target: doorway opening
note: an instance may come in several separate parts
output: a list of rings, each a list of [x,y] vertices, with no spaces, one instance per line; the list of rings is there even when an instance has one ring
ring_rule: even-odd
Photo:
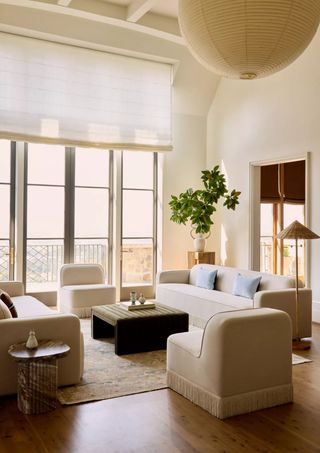
[[[251,267],[256,270],[281,275],[295,275],[295,242],[288,240],[281,240],[277,238],[277,234],[296,220],[303,224],[307,223],[306,209],[307,189],[307,167],[306,158],[288,161],[284,161],[270,164],[252,164],[252,192],[251,227]],[[305,241],[298,241],[299,249],[298,255],[300,276],[301,281],[306,281],[306,258]]]

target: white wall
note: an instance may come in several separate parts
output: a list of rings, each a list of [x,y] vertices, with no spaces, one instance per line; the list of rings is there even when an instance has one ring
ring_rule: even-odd
[[[216,227],[214,246],[220,257],[224,239],[220,236],[223,229],[227,238],[227,251],[226,264],[247,268],[249,264],[249,166],[250,162],[291,157],[310,151],[311,159],[309,212],[310,216],[309,228],[320,234],[320,208],[319,204],[320,184],[320,64],[320,39],[319,32],[310,46],[300,58],[286,69],[270,77],[254,81],[239,81],[223,79],[220,84],[208,115],[207,132],[207,163],[209,167],[216,163],[223,163],[231,186],[241,190],[240,205],[235,213],[223,211]],[[311,258],[310,279],[314,299],[320,300],[320,280],[318,276],[320,265],[320,241],[311,241]]]
[[[170,221],[170,211],[168,203],[172,194],[177,195],[190,187],[197,188],[201,185],[201,170],[205,169],[206,165],[206,154],[204,151],[206,148],[206,116],[201,116],[176,114],[173,119],[174,121],[174,152],[165,154],[164,165],[164,192],[163,196],[164,200],[163,213],[164,218],[163,227],[163,269],[183,268],[187,267],[187,250],[192,250],[193,245],[190,235],[190,227],[176,224]]]

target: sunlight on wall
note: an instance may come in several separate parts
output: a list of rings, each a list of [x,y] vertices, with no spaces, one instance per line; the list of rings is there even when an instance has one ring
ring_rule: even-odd
[[[226,168],[223,160],[221,160],[221,171],[225,176],[226,184],[228,188],[228,176]]]
[[[223,225],[221,225],[221,230],[220,249],[220,263],[221,265],[225,265],[227,258],[227,248],[228,238]]]

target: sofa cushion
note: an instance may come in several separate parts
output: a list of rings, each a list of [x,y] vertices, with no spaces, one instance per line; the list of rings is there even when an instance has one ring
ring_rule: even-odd
[[[187,352],[196,357],[200,356],[201,349],[203,336],[203,329],[189,332],[184,332],[170,335],[168,339],[168,343],[174,344],[176,348],[180,348],[187,351]]]
[[[12,316],[9,309],[5,303],[1,300],[0,301],[0,319],[7,319],[12,318]]]
[[[209,290],[214,288],[214,285],[217,274],[217,270],[209,270],[204,268],[200,268],[197,273],[196,286],[202,288],[209,289]]]
[[[156,299],[162,304],[188,312],[190,316],[190,322],[199,327],[203,328],[207,320],[215,313],[241,309],[253,308],[253,301],[247,298],[240,297],[214,290],[209,290],[191,285],[187,284],[159,284],[157,287],[157,292]]]
[[[40,301],[35,298],[31,296],[23,295],[25,296],[21,296],[13,297],[12,299],[14,303],[17,310],[18,316],[20,318],[35,317],[48,315],[52,314],[56,314],[56,312],[48,307]]]
[[[215,302],[219,304],[228,306],[232,309],[252,308],[252,301],[249,301],[248,298],[233,295],[228,293],[224,293],[220,291],[214,290],[209,290],[191,285],[187,284],[180,284],[162,284],[158,285],[158,289],[166,290],[166,292],[170,292],[176,297],[174,298],[185,300],[186,296],[190,296],[191,300],[195,302],[198,306],[203,301]],[[163,299],[160,303],[166,303]],[[215,311],[211,314],[213,314],[217,311]]]
[[[0,290],[0,298],[3,303],[7,306],[10,312],[12,317],[14,318],[18,317],[16,309],[12,300],[8,293],[2,290]]]
[[[235,268],[215,265],[202,264],[200,265],[195,265],[190,271],[189,278],[189,282],[192,286],[196,284],[196,278],[199,268],[202,267],[206,269],[213,270],[217,269],[218,271],[217,277],[215,283],[215,289],[227,293],[232,294],[235,279],[239,271],[242,275],[250,277],[250,276],[255,277],[258,275],[262,277],[260,282],[259,291],[268,290],[273,290],[291,288],[295,288],[295,279],[292,277],[277,275],[248,270],[244,270]],[[303,288],[303,283],[299,280],[299,286]]]
[[[241,274],[239,272],[234,283],[233,291],[233,295],[238,296],[247,297],[245,298],[253,299],[254,295],[256,292],[260,283],[262,277],[260,276],[252,277],[254,276],[244,276]]]
[[[91,307],[97,305],[115,303],[116,299],[116,291],[114,286],[103,284],[90,284],[86,285],[69,285],[61,287],[59,292],[60,302],[60,309],[64,308],[62,311],[71,307]],[[61,299],[63,299],[63,308],[62,306]]]

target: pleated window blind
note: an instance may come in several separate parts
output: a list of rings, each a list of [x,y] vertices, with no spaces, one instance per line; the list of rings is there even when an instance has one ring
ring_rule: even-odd
[[[279,203],[282,199],[285,203],[298,204],[305,204],[305,160],[300,161],[296,161],[279,164],[269,165],[261,167],[261,203]]]
[[[158,151],[171,150],[171,65],[48,42],[35,39],[0,33],[0,137],[6,138],[47,143],[56,143],[82,146],[101,147],[111,149],[136,149]]]

